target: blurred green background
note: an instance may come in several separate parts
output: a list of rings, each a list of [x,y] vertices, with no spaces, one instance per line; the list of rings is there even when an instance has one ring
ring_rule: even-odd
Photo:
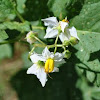
[[[0,0],[0,100],[53,100],[57,99],[58,100],[100,100],[100,60],[99,61],[100,53],[100,0]],[[54,39],[50,39],[44,40],[45,30],[45,29],[42,22],[41,21],[42,18],[46,18],[52,16],[54,16],[61,20],[65,18],[67,16],[70,23],[70,26],[74,26],[77,28],[80,39],[79,43],[75,46],[73,47],[69,46],[68,48],[72,53],[72,55],[70,59],[66,60],[66,63],[61,66],[60,68],[60,72],[58,73],[53,73],[49,75],[54,79],[52,79],[48,77],[48,82],[47,82],[45,87],[43,88],[38,80],[35,75],[28,75],[26,74],[27,68],[29,68],[32,64],[28,59],[28,52],[31,50],[32,46],[27,43],[26,42],[25,37],[27,33],[28,32],[32,29],[34,31],[39,33],[38,36],[39,38],[48,44],[50,44],[54,43]],[[36,52],[40,53],[43,50],[40,48],[36,48]],[[57,50],[61,52],[61,49]]]

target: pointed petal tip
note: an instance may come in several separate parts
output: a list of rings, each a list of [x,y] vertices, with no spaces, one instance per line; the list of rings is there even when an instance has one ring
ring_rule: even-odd
[[[41,83],[42,87],[45,87],[45,84]]]
[[[27,72],[25,73],[29,74],[32,74],[32,72],[31,68],[28,68]]]
[[[29,68],[26,73],[29,74],[31,74],[29,70]]]
[[[59,72],[59,68],[55,67],[53,68],[55,69],[51,72]]]
[[[40,80],[39,78],[40,84],[41,82],[42,87],[45,87],[47,80],[47,78],[44,82],[44,80]]]

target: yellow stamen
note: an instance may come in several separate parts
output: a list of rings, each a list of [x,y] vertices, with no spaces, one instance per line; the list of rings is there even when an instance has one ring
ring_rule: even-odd
[[[61,21],[69,23],[69,21],[65,19],[64,19]]]
[[[45,72],[48,73],[52,72],[54,68],[54,60],[50,58],[46,60],[45,67]]]

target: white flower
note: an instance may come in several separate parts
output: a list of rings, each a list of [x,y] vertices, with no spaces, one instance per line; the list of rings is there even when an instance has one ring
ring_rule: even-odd
[[[65,54],[61,53],[56,52],[54,55],[54,53],[49,51],[47,47],[46,46],[42,53],[43,59],[44,62],[45,60],[45,72],[49,73],[52,72],[57,72],[60,70],[57,68],[58,64],[62,64],[66,62],[64,61],[63,57],[64,59],[64,55]]]
[[[39,80],[41,83],[43,87],[44,87],[47,80],[47,75],[44,70],[44,66],[42,64],[44,62],[41,62],[41,57],[42,59],[41,55],[37,54],[34,53],[34,54],[30,56],[31,59],[34,64],[29,68],[28,67],[27,74],[32,74],[36,75]],[[40,62],[41,64],[39,64]]]
[[[75,37],[75,38],[79,39],[77,35],[77,32],[75,28],[76,27],[68,28],[68,21],[64,19],[64,20],[58,22],[56,18],[57,17],[48,17],[50,18],[42,19],[43,22],[44,20],[44,25],[47,26],[46,32],[46,36],[45,34],[44,38],[55,38],[57,36],[58,32],[58,29],[60,26],[61,32],[59,36],[60,39],[63,43],[65,40],[69,40],[71,36]]]
[[[59,69],[56,67],[55,66],[60,63],[60,64],[64,63],[64,58],[63,60],[64,55],[61,53],[55,53],[55,56],[54,53],[49,51],[47,48],[47,47],[43,50],[42,54],[37,54],[35,53],[30,56],[31,59],[34,64],[29,68],[28,67],[27,74],[32,74],[36,75],[39,80],[41,83],[43,87],[44,87],[47,81],[47,74],[51,72],[59,72]]]

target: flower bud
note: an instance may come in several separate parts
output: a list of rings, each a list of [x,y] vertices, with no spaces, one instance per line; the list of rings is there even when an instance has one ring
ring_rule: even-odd
[[[68,50],[66,50],[62,53],[64,53],[64,58],[65,58],[69,59],[71,56],[71,52]]]
[[[63,43],[64,46],[68,46],[70,44],[68,40],[65,40]]]
[[[29,42],[31,44],[35,42],[37,40],[33,37],[37,35],[38,34],[32,31],[29,31],[31,32],[27,33],[26,38],[28,43]]]
[[[70,37],[70,40],[69,41],[71,45],[74,45],[78,43],[78,39],[74,37]]]

